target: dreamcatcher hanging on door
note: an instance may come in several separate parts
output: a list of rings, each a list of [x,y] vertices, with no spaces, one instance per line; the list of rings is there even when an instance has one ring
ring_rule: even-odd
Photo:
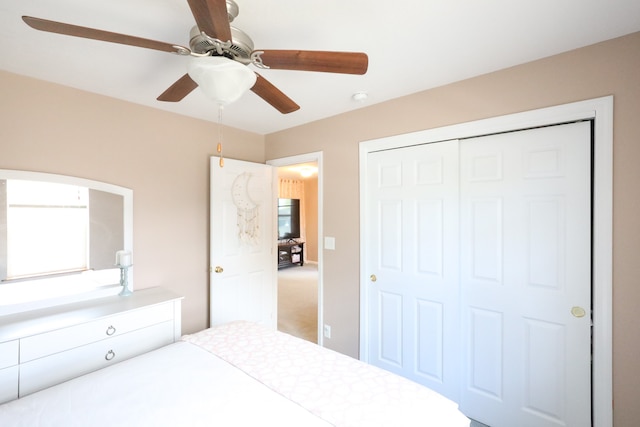
[[[241,244],[252,245],[256,245],[260,243],[260,208],[258,204],[252,200],[248,192],[248,183],[251,177],[251,173],[245,172],[236,177],[233,182],[231,189],[231,193],[232,199],[237,211],[237,221],[238,237]]]

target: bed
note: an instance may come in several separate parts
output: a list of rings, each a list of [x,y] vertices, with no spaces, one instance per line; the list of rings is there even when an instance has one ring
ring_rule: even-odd
[[[0,406],[0,426],[253,426],[268,425],[305,427],[324,426],[446,426],[456,427],[469,426],[470,421],[459,411],[456,404],[437,393],[406,379],[317,345],[251,322],[239,321],[218,326],[190,335],[173,344],[10,402]]]

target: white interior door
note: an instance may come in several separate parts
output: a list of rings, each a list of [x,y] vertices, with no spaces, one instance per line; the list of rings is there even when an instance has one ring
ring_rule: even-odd
[[[591,128],[589,122],[576,123],[469,139],[461,142],[460,233],[460,265],[464,378],[460,404],[466,415],[493,426],[587,426],[591,424],[591,160]]]
[[[459,354],[460,343],[458,306],[459,294],[457,257],[458,249],[458,140],[372,153],[368,155],[368,213],[367,234],[370,244],[368,274],[375,276],[367,285],[369,298],[369,363],[418,381],[454,400],[458,400],[459,382]]]
[[[229,159],[224,159],[224,167],[220,167],[218,157],[211,157],[210,267],[210,324],[214,325],[234,320],[251,320],[275,328],[277,323],[277,275],[275,223],[274,215],[276,199],[273,166]]]
[[[459,402],[464,413],[493,427],[508,426],[588,426],[591,422],[590,312],[591,308],[591,123],[585,122],[464,140],[441,142],[367,154],[367,275],[372,275],[367,287],[368,362],[417,381]]]

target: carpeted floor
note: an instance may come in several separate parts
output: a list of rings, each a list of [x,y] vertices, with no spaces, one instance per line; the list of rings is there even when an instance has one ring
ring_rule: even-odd
[[[294,266],[278,270],[278,330],[317,343],[318,293],[317,283],[318,279],[317,264],[306,264],[302,266]]]

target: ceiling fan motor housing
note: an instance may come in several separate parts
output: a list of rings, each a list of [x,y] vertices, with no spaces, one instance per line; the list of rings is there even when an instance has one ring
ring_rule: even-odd
[[[191,29],[190,36],[190,47],[192,51],[198,54],[211,54],[211,56],[224,56],[248,65],[251,61],[251,54],[254,49],[254,44],[251,38],[244,32],[230,25],[232,40],[230,40],[230,45],[223,45],[219,42],[225,43],[227,40],[219,40],[209,37],[201,32],[196,25]],[[233,0],[226,0],[227,15],[230,23],[239,15],[239,5]],[[222,53],[219,53],[221,49]]]
[[[213,56],[225,56],[231,59],[247,64],[251,63],[251,53],[254,49],[254,44],[251,38],[244,32],[232,26],[230,26],[232,38],[230,46],[222,46],[222,55],[218,54],[218,43],[213,39],[201,33],[196,25],[191,29],[190,36],[190,47],[192,51],[198,54],[205,54],[209,53]]]

